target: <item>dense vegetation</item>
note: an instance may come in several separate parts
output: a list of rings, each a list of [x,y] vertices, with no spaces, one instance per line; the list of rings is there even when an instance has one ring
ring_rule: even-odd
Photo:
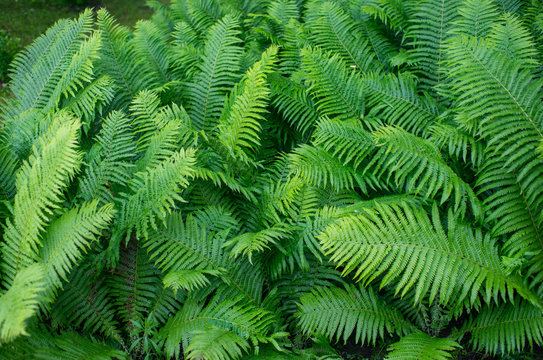
[[[543,7],[538,0],[342,0],[320,1],[286,0],[176,0],[167,5],[153,0],[154,18],[139,22],[133,32],[119,24],[106,10],[86,11],[76,20],[61,20],[14,59],[10,85],[14,96],[3,105],[0,144],[0,216],[2,222],[0,308],[0,358],[13,359],[335,359],[349,358],[430,359],[493,356],[519,358],[542,350],[543,338],[543,115],[542,93]]]

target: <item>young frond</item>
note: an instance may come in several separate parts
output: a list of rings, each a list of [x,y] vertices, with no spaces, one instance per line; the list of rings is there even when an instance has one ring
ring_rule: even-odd
[[[380,279],[381,285],[395,284],[395,292],[403,296],[413,288],[412,301],[418,303],[428,294],[430,302],[436,301],[441,304],[460,303],[466,299],[474,304],[480,292],[486,302],[499,297],[512,299],[514,290],[536,302],[535,297],[516,276],[507,274],[491,238],[480,231],[457,222],[456,216],[449,214],[447,234],[443,229],[437,207],[434,206],[431,219],[424,210],[406,205],[377,205],[375,209],[365,210],[363,214],[346,216],[329,226],[320,237],[323,252],[328,255],[332,261],[343,267],[343,276],[354,272],[354,277],[367,283]]]
[[[454,23],[454,27],[450,30],[451,34],[460,36],[465,35],[483,38],[489,34],[496,21],[499,16],[499,11],[494,1],[490,0],[464,0],[459,8],[459,17]]]
[[[17,175],[16,184],[17,192],[14,199],[12,220],[8,220],[2,245],[2,266],[4,273],[4,280],[6,284],[11,283],[19,270],[30,265],[33,261],[37,260],[38,250],[41,243],[41,235],[50,221],[53,211],[59,208],[63,198],[63,192],[69,184],[78,169],[81,157],[77,149],[78,131],[80,127],[79,122],[68,117],[58,116],[47,132],[38,139],[38,144],[34,146],[32,155],[23,164]]]
[[[493,27],[488,39],[493,43],[494,49],[504,55],[506,59],[522,65],[523,69],[529,69],[533,70],[534,66],[538,66],[538,61],[536,60],[539,56],[537,52],[532,34],[517,17],[508,14],[504,14],[501,22],[497,22]]]
[[[543,343],[543,314],[540,308],[534,306],[526,302],[514,304],[505,304],[497,305],[493,304],[485,307],[472,319],[463,326],[459,331],[457,336],[461,337],[465,334],[470,334],[470,341],[475,348],[483,350],[491,354],[496,354],[513,353],[525,349],[527,345],[532,349],[534,345],[541,346]]]
[[[208,130],[214,128],[216,119],[220,117],[225,97],[229,87],[233,86],[238,76],[239,62],[242,49],[239,45],[239,21],[231,15],[227,15],[210,28],[206,42],[201,64],[193,82],[189,84],[188,90],[189,102],[188,111],[196,129]]]
[[[469,205],[475,217],[480,219],[482,215],[481,203],[474,193],[469,184],[465,183],[448,165],[442,157],[437,147],[432,143],[409,133],[399,128],[385,126],[374,132],[375,144],[380,148],[368,165],[367,170],[379,176],[386,175],[393,178],[396,185],[404,187],[405,191],[415,193],[430,199],[436,197],[439,191],[441,194],[440,203],[443,203],[454,194],[454,200],[455,208],[464,210]]]
[[[252,264],[252,256],[254,252],[261,252],[270,248],[271,245],[275,245],[283,239],[289,236],[292,230],[285,224],[279,224],[275,224],[273,227],[256,232],[250,232],[235,236],[224,244],[223,247],[230,248],[230,256],[237,257],[240,255],[246,255]]]
[[[348,286],[344,289],[335,287],[321,287],[314,290],[310,293],[304,294],[300,299],[299,309],[297,314],[299,325],[306,334],[319,334],[336,341],[342,340],[345,344],[352,335],[356,343],[375,343],[377,339],[389,334],[405,335],[414,330],[414,326],[404,319],[400,311],[381,300],[371,287],[366,288],[362,287]]]
[[[272,69],[276,60],[277,47],[273,46],[263,53],[261,60],[248,70],[246,76],[237,87],[235,87],[231,96],[227,101],[227,105],[223,114],[219,120],[218,129],[218,139],[225,147],[232,158],[245,160],[249,158],[251,153],[256,151],[260,143],[259,134],[262,128],[261,124],[264,120],[263,114],[266,110],[267,103],[269,98],[269,89],[266,83],[266,76]]]
[[[451,352],[461,347],[455,340],[448,338],[439,338],[433,337],[423,332],[417,331],[403,337],[397,342],[389,346],[390,352],[386,358],[388,360],[445,360],[453,358]]]
[[[10,342],[20,335],[27,335],[25,328],[25,322],[37,312],[40,298],[40,294],[45,288],[45,271],[42,265],[35,264],[19,271],[15,277],[10,288],[0,296],[0,343]]]
[[[360,119],[364,112],[364,103],[363,88],[360,76],[355,71],[348,71],[344,62],[340,59],[339,55],[333,55],[326,53],[317,48],[305,48],[301,50],[302,60],[302,69],[307,80],[311,85],[309,89],[310,94],[316,99],[316,105],[320,114],[333,118],[337,118],[341,120]]]

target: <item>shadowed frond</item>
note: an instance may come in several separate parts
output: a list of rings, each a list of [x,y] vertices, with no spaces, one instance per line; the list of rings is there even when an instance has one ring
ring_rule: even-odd
[[[444,360],[453,358],[451,352],[461,347],[457,342],[449,338],[439,338],[433,337],[422,332],[418,331],[401,338],[400,341],[390,345],[388,349],[390,352],[386,358],[388,360]]]

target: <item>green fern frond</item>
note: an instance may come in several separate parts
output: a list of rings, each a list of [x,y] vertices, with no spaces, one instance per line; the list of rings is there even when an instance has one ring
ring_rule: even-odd
[[[4,279],[5,284],[11,283],[20,269],[28,266],[37,259],[38,252],[41,242],[41,236],[51,219],[52,212],[60,207],[60,204],[63,200],[63,193],[78,169],[81,157],[77,150],[78,132],[80,125],[78,121],[60,116],[47,132],[38,139],[38,144],[33,149],[33,153],[28,160],[24,162],[17,176],[16,183],[17,192],[14,199],[12,220],[8,220],[2,248]]]
[[[117,229],[124,233],[135,228],[138,238],[147,237],[149,227],[154,229],[157,227],[156,220],[163,220],[174,206],[175,201],[182,201],[179,192],[189,184],[188,179],[193,176],[193,167],[195,163],[195,152],[191,149],[186,150],[181,149],[159,165],[140,173],[129,183],[130,193],[122,193],[119,199],[120,209]]]
[[[388,349],[390,352],[386,358],[388,360],[444,360],[453,358],[451,352],[461,347],[457,342],[449,338],[439,338],[433,337],[422,332],[415,332],[413,333],[401,338],[400,341],[390,345]]]
[[[76,333],[65,333],[54,339],[54,347],[43,348],[38,350],[35,355],[35,359],[46,360],[56,360],[60,359],[67,360],[111,360],[128,359],[128,355],[124,352],[116,349],[107,344],[84,337]]]
[[[394,283],[397,292],[404,296],[411,288],[415,291],[411,299],[417,304],[428,294],[430,302],[436,301],[441,304],[460,303],[466,299],[474,304],[480,292],[486,302],[499,297],[512,299],[515,290],[532,301],[537,302],[535,298],[521,281],[512,275],[508,276],[501,262],[497,251],[491,238],[480,231],[458,223],[455,216],[449,213],[447,234],[443,229],[437,207],[434,206],[431,219],[423,209],[403,205],[378,205],[374,210],[365,210],[364,214],[347,216],[329,226],[320,237],[323,252],[328,255],[332,261],[343,267],[343,276],[354,272],[354,277],[368,283],[380,278],[381,286]]]
[[[239,359],[243,353],[249,349],[249,342],[244,338],[226,329],[212,327],[206,330],[194,331],[194,335],[191,339],[186,351],[188,360],[207,359],[227,360],[230,359]]]
[[[243,298],[229,298],[222,301],[218,298],[213,298],[207,306],[193,300],[185,304],[182,310],[177,313],[160,331],[165,341],[166,353],[170,356],[179,353],[179,345],[181,341],[186,352],[193,337],[198,334],[211,328],[222,329],[255,344],[262,342],[266,343],[272,340],[269,333],[274,320],[272,313],[257,306],[243,303]],[[193,353],[206,350],[193,347],[191,349]],[[202,341],[202,337],[197,337],[196,340]]]
[[[89,270],[78,268],[71,273],[67,282],[56,300],[53,304],[51,312],[52,327],[67,326],[81,327],[85,331],[95,334],[102,334],[112,338],[120,344],[124,345],[115,316],[114,307],[110,300],[111,296],[108,288],[104,286],[104,278]]]
[[[445,162],[436,146],[430,142],[411,134],[400,128],[388,127],[383,127],[374,132],[375,143],[380,148],[366,168],[379,176],[386,174],[389,178],[393,177],[396,184],[405,188],[405,191],[421,195],[427,198],[435,198],[440,190],[441,196],[440,202],[443,203],[454,194],[455,209],[461,208],[463,212],[465,207],[469,205],[475,217],[479,219],[483,216],[480,202],[469,185],[462,180]]]
[[[364,91],[367,109],[369,109],[369,116],[375,116],[382,120],[388,124],[398,126],[417,135],[424,134],[429,126],[435,122],[438,115],[438,110],[434,101],[428,97],[423,97],[419,95],[416,83],[414,77],[408,74],[388,74],[384,75],[378,74],[368,74],[363,77],[362,83],[364,87]]]
[[[40,294],[45,288],[45,271],[40,264],[35,264],[19,271],[13,280],[11,287],[0,296],[0,343],[10,342],[20,335],[28,335],[25,330],[26,320],[33,316],[37,311],[40,298]]]
[[[332,118],[336,117],[342,120],[346,120],[354,118],[359,119],[362,117],[364,110],[364,102],[363,89],[360,77],[353,71],[349,73],[345,65],[338,55],[333,55],[324,53],[319,49],[305,48],[301,50],[302,60],[302,68],[306,74],[306,78],[311,85],[309,91],[316,99],[316,104],[320,114]]]
[[[494,44],[496,50],[503,54],[507,59],[516,63],[521,63],[524,69],[532,68],[538,64],[538,55],[532,35],[529,30],[525,27],[519,19],[509,14],[504,14],[502,22],[495,23],[489,36],[489,40]]]
[[[370,1],[365,1],[361,9],[363,11],[373,16],[381,21],[386,25],[398,32],[405,32],[409,25],[412,17],[414,16],[413,11],[413,5],[410,1],[394,0],[374,0]]]
[[[484,159],[484,144],[465,131],[454,124],[438,123],[429,127],[430,140],[439,148],[446,151],[452,158],[460,159],[465,162],[470,161],[474,166],[479,167],[482,163]]]
[[[170,80],[171,76],[169,72],[170,62],[168,43],[168,34],[162,31],[157,25],[150,21],[139,21],[134,32],[134,36],[132,40],[134,44],[134,55],[141,60],[142,71],[153,76],[156,82],[162,84],[166,83]]]
[[[429,88],[434,88],[438,87],[446,77],[443,73],[443,68],[445,57],[445,44],[450,37],[449,32],[453,27],[455,22],[458,18],[458,10],[461,4],[460,0],[426,0],[418,4],[415,14],[407,31],[408,35],[411,40],[409,45],[413,47],[410,53],[412,59],[416,64],[416,71],[421,75],[420,80],[422,84]]]
[[[273,225],[273,227],[252,233],[251,232],[238,235],[224,243],[223,247],[230,248],[230,256],[237,257],[240,255],[246,255],[250,263],[252,263],[252,256],[254,252],[258,253],[270,248],[271,245],[277,245],[278,242],[290,235],[291,229],[285,224],[279,224]]]
[[[362,72],[375,71],[381,70],[372,52],[365,41],[364,41],[356,24],[339,6],[332,2],[325,2],[318,6],[311,6],[308,11],[316,11],[316,14],[307,14],[308,19],[311,19],[307,23],[312,33],[310,40],[324,50],[332,53],[342,59],[347,66],[353,67]]]
[[[496,21],[499,17],[498,9],[494,1],[490,0],[464,0],[459,8],[459,16],[450,32],[453,34],[460,36],[464,35],[484,38],[489,34]]]
[[[239,22],[235,17],[228,15],[211,27],[207,38],[199,72],[195,75],[194,80],[189,86],[188,90],[189,102],[188,110],[195,128],[199,130],[203,129],[207,130],[213,128],[216,120],[220,117],[227,89],[232,86],[237,78],[241,53],[239,34]]]
[[[327,288],[318,288],[300,298],[299,310],[297,315],[301,329],[307,334],[316,333],[338,341],[342,339],[345,344],[352,335],[356,343],[375,343],[378,337],[384,337],[385,333],[404,335],[414,330],[414,326],[404,319],[399,311],[382,301],[371,288],[348,286],[345,290],[337,287]]]
[[[471,335],[470,343],[476,348],[485,351],[491,354],[496,354],[513,353],[526,348],[528,345],[531,349],[535,345],[540,347],[543,342],[543,314],[541,309],[522,301],[520,304],[511,304],[491,305],[483,308],[476,316],[462,326],[456,336],[462,337],[465,333]]]
[[[169,272],[163,279],[163,283],[165,288],[170,288],[176,293],[179,289],[183,289],[190,292],[196,289],[204,287],[210,284],[208,277],[205,275],[210,275],[215,276],[220,274],[221,272],[217,270],[208,270],[186,269],[182,269]]]
[[[264,119],[262,115],[266,110],[265,110],[269,96],[269,89],[266,83],[266,75],[271,71],[276,59],[277,47],[270,47],[267,51],[262,54],[262,58],[247,72],[246,76],[238,86],[234,88],[232,95],[226,102],[226,108],[219,120],[218,129],[218,139],[225,147],[232,158],[245,160],[250,158],[250,152],[254,152],[260,144],[259,133],[262,127],[261,123]]]
[[[55,293],[62,285],[62,280],[66,281],[68,275],[75,263],[79,260],[89,247],[91,242],[95,240],[102,230],[106,228],[114,216],[114,212],[112,203],[98,208],[98,201],[82,204],[82,205],[67,212],[51,223],[43,240],[43,244],[39,252],[40,263],[42,263],[45,270],[47,283],[46,301],[51,301]]]

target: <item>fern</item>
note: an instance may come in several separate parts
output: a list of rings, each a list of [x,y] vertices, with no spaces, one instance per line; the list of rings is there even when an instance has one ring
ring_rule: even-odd
[[[424,359],[429,360],[443,360],[452,358],[452,354],[450,352],[461,346],[453,340],[448,338],[435,338],[421,332],[415,332],[400,339],[400,341],[391,345],[389,348],[390,352],[387,357],[387,359],[394,360]]]

